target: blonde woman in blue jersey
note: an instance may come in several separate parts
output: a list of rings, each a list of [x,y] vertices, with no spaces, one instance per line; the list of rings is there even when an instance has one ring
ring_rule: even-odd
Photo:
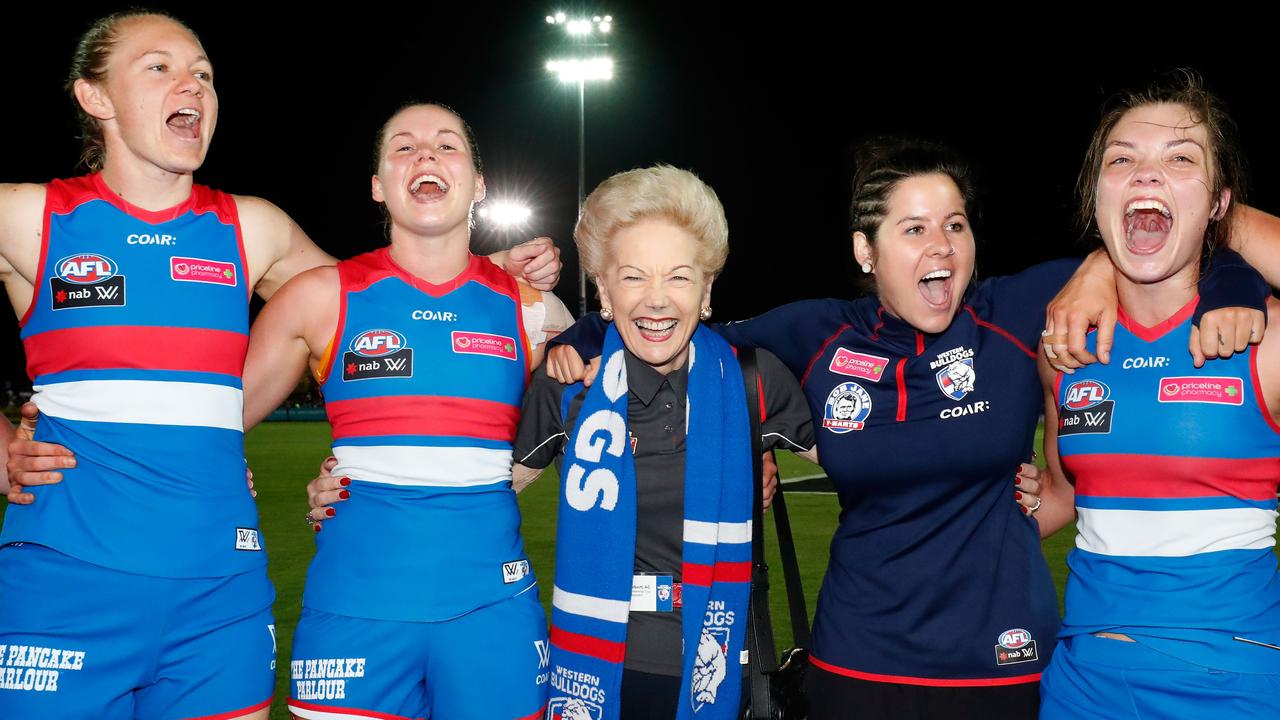
[[[320,381],[334,438],[335,474],[349,478],[348,501],[322,534],[309,573],[290,666],[290,710],[299,718],[517,718],[540,718],[546,701],[547,628],[534,577],[519,534],[520,516],[510,481],[512,444],[529,369],[540,363],[546,334],[565,324],[569,314],[553,295],[529,294],[492,264],[469,253],[471,209],[485,197],[485,180],[471,129],[452,109],[420,103],[394,113],[379,134],[372,195],[387,213],[391,246],[295,277],[268,303],[253,327],[246,365],[246,425],[252,426],[282,402],[305,367]]]
[[[1204,261],[1230,237],[1245,187],[1234,124],[1220,101],[1188,74],[1121,97],[1097,128],[1081,174],[1082,216],[1096,228],[1116,268],[1120,319],[1109,365],[1092,365],[1068,376],[1055,373],[1042,357],[1039,368],[1045,389],[1045,449],[1052,475],[1071,480],[1078,517],[1076,549],[1072,552],[1061,643],[1042,679],[1043,719],[1274,718],[1280,705],[1280,578],[1274,553],[1280,448],[1280,303],[1270,300],[1265,338],[1248,352],[1198,368],[1179,349],[1198,300],[1196,286]],[[1072,487],[1050,481],[1045,507],[1070,508]],[[1058,525],[1071,517],[1069,510],[1041,517]]]

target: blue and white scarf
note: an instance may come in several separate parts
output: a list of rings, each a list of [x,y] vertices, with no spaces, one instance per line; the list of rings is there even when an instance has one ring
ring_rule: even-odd
[[[634,564],[636,525],[636,478],[627,425],[628,399],[625,351],[616,328],[610,324],[605,338],[602,370],[587,394],[565,452],[558,520],[551,637],[551,686],[547,717],[553,720],[613,720],[619,717],[621,683]],[[729,720],[738,716],[751,570],[752,464],[742,374],[731,347],[715,334],[700,326],[691,340],[689,363],[683,546],[683,677],[675,718]]]

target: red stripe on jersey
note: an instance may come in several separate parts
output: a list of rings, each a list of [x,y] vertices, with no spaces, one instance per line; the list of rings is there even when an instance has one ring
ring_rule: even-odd
[[[599,659],[607,662],[618,663],[622,662],[625,656],[625,643],[611,641],[567,631],[552,625],[550,633],[550,640],[553,645],[563,650]]]
[[[515,719],[517,720],[541,720],[544,716],[546,710],[546,706],[545,704],[532,714]]]
[[[941,679],[891,675],[863,672],[829,664],[811,655],[810,659],[815,666],[835,674],[869,681],[937,687],[964,687],[1003,686],[1023,684],[1040,681],[1041,673],[1010,677],[994,678],[960,679]]]
[[[972,317],[975,323],[979,326],[994,331],[1014,344],[1021,351],[1033,360],[1037,359],[1034,351],[1030,349],[1015,336],[1005,329],[993,323],[984,320],[979,317],[974,309],[970,305],[965,305],[964,308]]]
[[[201,716],[192,718],[189,720],[229,720],[232,718],[238,718],[258,711],[266,708],[270,706],[273,698],[269,697],[267,700],[249,707],[209,716]]]
[[[1136,454],[1088,454],[1063,456],[1063,463],[1077,477],[1075,494],[1100,497],[1154,498],[1232,497],[1256,501],[1274,500],[1280,475],[1280,458],[1232,459],[1161,456]]]
[[[28,361],[28,370],[32,378],[70,370],[93,369],[135,369],[210,372],[241,377],[248,341],[246,334],[223,330],[156,326],[92,326],[53,330],[29,336],[24,340]]]
[[[847,329],[852,326],[847,323],[842,325],[823,342],[818,350],[810,360],[805,371],[800,379],[800,384],[804,386],[816,362],[825,352],[829,345]]]
[[[897,363],[895,370],[895,374],[897,385],[897,392],[898,400],[895,418],[896,422],[905,422],[907,413],[907,393],[905,377],[905,366],[906,358],[901,358]]]
[[[718,562],[714,566],[694,563],[684,563],[682,567],[682,583],[700,586],[711,586],[713,581],[724,582],[750,582],[752,570],[751,562]]]
[[[390,435],[429,435],[463,437],[513,442],[520,415],[519,406],[486,400],[442,396],[406,395],[328,401],[326,407],[335,440],[350,437]]]
[[[413,718],[374,711],[333,706],[302,702],[290,697],[287,702],[288,707],[312,712],[345,715],[358,719],[387,720],[414,720]],[[299,715],[305,719],[308,715]]]

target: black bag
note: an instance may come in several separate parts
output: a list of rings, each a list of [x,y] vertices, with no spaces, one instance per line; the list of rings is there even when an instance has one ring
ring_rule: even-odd
[[[739,349],[738,358],[743,372],[751,429],[754,479],[753,540],[753,571],[749,610],[747,643],[750,691],[749,704],[742,716],[747,720],[802,720],[807,717],[807,707],[803,693],[803,677],[809,665],[810,628],[794,545],[780,480],[771,505],[776,525],[795,646],[783,651],[780,663],[775,650],[768,600],[769,585],[767,564],[764,559],[762,511],[763,496],[760,481],[762,474],[762,458],[761,425],[763,394],[754,349]]]

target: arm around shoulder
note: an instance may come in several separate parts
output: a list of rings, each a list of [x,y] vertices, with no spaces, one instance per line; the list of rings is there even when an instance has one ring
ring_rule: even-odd
[[[288,214],[267,200],[251,196],[235,196],[240,219],[249,277],[259,295],[267,300],[295,275],[315,267],[335,264],[334,258],[318,248]]]
[[[264,419],[286,398],[308,366],[308,358],[317,365],[336,328],[340,295],[340,284],[336,267],[319,267],[300,274],[281,288],[265,306],[252,327],[244,372],[244,421],[246,430]]]

